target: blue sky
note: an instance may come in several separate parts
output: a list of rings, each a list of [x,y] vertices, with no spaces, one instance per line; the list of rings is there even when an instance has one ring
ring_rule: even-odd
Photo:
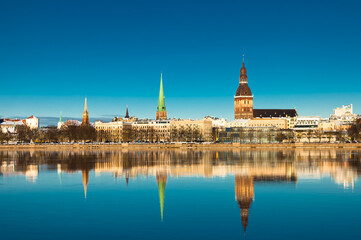
[[[92,118],[102,118],[115,115],[123,115],[128,104],[131,116],[154,118],[159,90],[160,74],[162,71],[168,117],[199,118],[209,115],[233,119],[233,97],[237,89],[243,51],[248,72],[249,84],[255,97],[254,108],[297,108],[300,115],[315,115],[327,117],[336,106],[353,103],[356,114],[361,112],[361,13],[361,1],[195,1],[156,1],[0,1],[0,116],[27,116],[33,114],[37,116],[57,117],[60,111],[67,117],[81,117],[85,96],[87,96],[89,112]]]

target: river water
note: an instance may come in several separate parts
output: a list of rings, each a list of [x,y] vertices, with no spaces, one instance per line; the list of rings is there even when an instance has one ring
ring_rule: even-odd
[[[361,183],[359,179],[361,172],[361,152],[354,150],[242,150],[219,151],[178,150],[169,151],[60,151],[56,152],[38,151],[0,151],[0,231],[2,239],[220,239],[361,239]]]

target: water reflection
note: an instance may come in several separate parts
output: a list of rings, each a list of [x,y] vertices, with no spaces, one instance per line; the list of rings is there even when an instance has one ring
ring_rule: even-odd
[[[94,171],[96,176],[105,173],[111,173],[114,178],[125,179],[126,186],[132,179],[142,176],[154,176],[158,185],[160,212],[160,217],[163,222],[166,184],[169,177],[199,177],[206,178],[235,176],[235,198],[240,209],[240,215],[244,232],[246,232],[250,211],[255,195],[254,185],[258,182],[288,182],[296,184],[299,179],[320,179],[324,177],[331,177],[335,183],[345,188],[353,188],[356,180],[361,173],[360,152],[355,150],[351,151],[333,150],[270,150],[264,151],[260,150],[248,151],[243,150],[223,151],[200,151],[176,150],[172,151],[101,151],[91,152],[87,151],[57,152],[33,151],[0,151],[0,176],[5,177],[16,175],[24,175],[29,182],[36,182],[41,175],[43,166],[45,171],[57,171],[61,185],[63,173],[68,174],[81,172],[84,189],[84,195],[86,199],[89,180],[89,172]]]

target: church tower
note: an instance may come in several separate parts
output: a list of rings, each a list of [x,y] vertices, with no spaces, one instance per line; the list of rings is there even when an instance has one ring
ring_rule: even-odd
[[[252,119],[253,117],[253,96],[249,87],[248,84],[247,70],[246,70],[243,58],[243,63],[240,72],[239,86],[236,92],[234,99],[235,115],[235,119]]]
[[[89,114],[87,110],[87,98],[85,98],[85,103],[84,108],[82,121],[82,125],[89,125]]]
[[[167,119],[167,113],[165,105],[164,96],[163,86],[162,79],[162,73],[161,75],[160,87],[159,96],[158,105],[156,113],[156,119],[159,120]]]

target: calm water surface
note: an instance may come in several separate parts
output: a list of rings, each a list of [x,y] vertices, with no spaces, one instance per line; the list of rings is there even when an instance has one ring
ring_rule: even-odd
[[[359,179],[361,172],[361,151],[333,150],[318,151],[314,150],[230,151],[199,151],[175,150],[173,151],[109,151],[85,152],[4,151],[0,152],[0,230],[2,239],[361,239],[361,183]]]

